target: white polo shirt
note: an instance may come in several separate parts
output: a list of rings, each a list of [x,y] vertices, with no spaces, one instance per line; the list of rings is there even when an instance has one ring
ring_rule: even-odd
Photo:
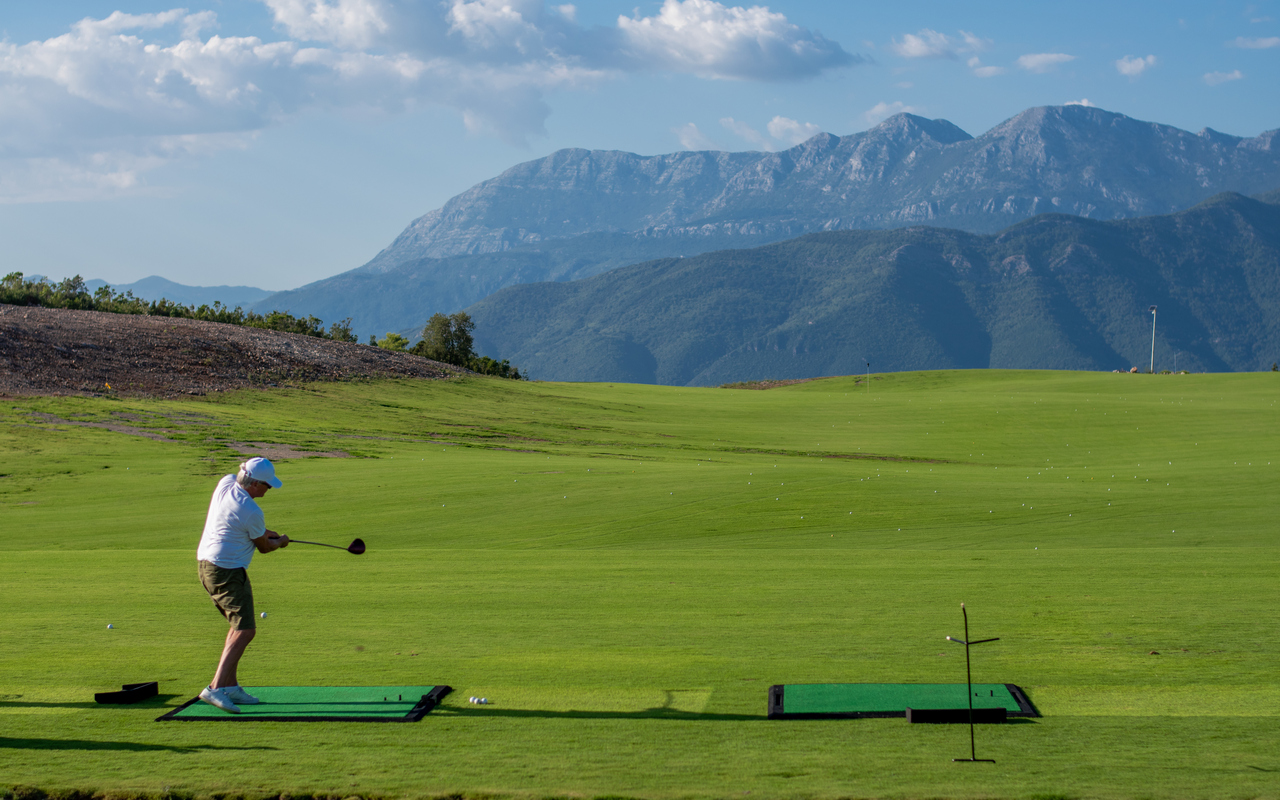
[[[198,560],[211,562],[220,567],[231,569],[248,567],[256,550],[251,540],[259,538],[266,533],[264,514],[253,498],[237,483],[235,475],[227,475],[220,480],[213,494],[197,553]]]

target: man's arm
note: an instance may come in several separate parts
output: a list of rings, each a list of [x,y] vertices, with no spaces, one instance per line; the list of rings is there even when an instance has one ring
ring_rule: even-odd
[[[290,542],[288,535],[282,535],[270,530],[266,530],[263,536],[256,539],[250,539],[260,553],[268,553],[287,546]]]

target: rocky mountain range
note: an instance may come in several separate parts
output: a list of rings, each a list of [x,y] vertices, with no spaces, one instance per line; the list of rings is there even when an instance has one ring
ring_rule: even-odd
[[[1060,214],[1040,215],[992,235],[920,226],[900,230],[821,232],[763,247],[665,259],[618,269],[580,281],[509,286],[470,307],[481,352],[500,353],[536,379],[706,385],[761,379],[786,379],[861,372],[868,360],[876,371],[990,367],[1127,371],[1150,366],[1152,320],[1148,307],[1156,304],[1155,369],[1227,371],[1269,369],[1280,357],[1280,191],[1255,199],[1228,192],[1178,214],[1104,222]]]
[[[470,189],[413,222],[390,245],[361,268],[259,301],[257,310],[282,309],[332,320],[351,316],[360,335],[417,329],[433,312],[458,310],[509,284],[578,279],[647,259],[758,245],[820,231],[935,226],[990,233],[1037,214],[1054,211],[1102,221],[1176,212],[1225,190],[1253,195],[1280,186],[1280,130],[1245,139],[1208,130],[1193,133],[1092,107],[1072,105],[1029,109],[975,138],[947,121],[900,113],[867,131],[842,137],[824,133],[783,152],[681,152],[647,157],[618,151],[563,150],[517,166]]]

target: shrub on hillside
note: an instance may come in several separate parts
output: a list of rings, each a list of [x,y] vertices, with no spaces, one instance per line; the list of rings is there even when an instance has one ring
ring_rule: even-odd
[[[134,296],[132,292],[118,293],[104,285],[91,294],[80,275],[76,275],[54,284],[45,279],[27,280],[21,272],[12,272],[0,280],[0,303],[19,305],[194,319],[294,333],[338,341],[355,342],[356,338],[352,331],[350,318],[332,324],[327,332],[321,320],[313,316],[299,317],[277,310],[264,315],[237,307],[233,309],[215,301],[212,305],[187,306],[164,299],[149,301]]]

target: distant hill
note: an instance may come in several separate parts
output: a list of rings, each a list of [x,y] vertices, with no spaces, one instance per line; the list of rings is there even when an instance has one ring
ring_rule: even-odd
[[[1058,214],[1037,216],[993,236],[925,227],[886,231],[847,231],[811,234],[785,243],[637,264],[576,282],[510,286],[470,307],[480,352],[500,353],[536,379],[707,385],[766,378],[796,378],[861,372],[867,360],[876,371],[958,368],[1145,369],[1150,358],[1151,304],[1157,304],[1156,367],[1198,371],[1259,370],[1280,359],[1280,206],[1228,192],[1177,214],[1105,222]]]
[[[1031,108],[975,138],[949,122],[900,113],[867,131],[842,137],[824,133],[784,152],[681,152],[652,156],[613,151],[565,150],[517,166],[470,189],[413,222],[383,251],[361,268],[269,298],[254,308],[336,319],[351,316],[360,335],[418,328],[433,312],[458,310],[507,285],[585,277],[640,260],[760,245],[819,231],[899,228],[924,224],[991,233],[1039,213],[1058,212],[1105,220],[1169,213],[1187,208],[1224,190],[1252,194],[1280,187],[1280,130],[1245,139],[1205,129],[1197,134],[1086,106]]]
[[[211,305],[216,301],[232,308],[239,306],[247,309],[254,304],[274,294],[270,291],[246,286],[190,286],[179,284],[158,276],[149,276],[133,283],[123,284],[111,284],[99,279],[89,280],[85,282],[90,291],[109,284],[113,290],[120,293],[131,291],[135,297],[151,301],[165,299],[185,305]]]

